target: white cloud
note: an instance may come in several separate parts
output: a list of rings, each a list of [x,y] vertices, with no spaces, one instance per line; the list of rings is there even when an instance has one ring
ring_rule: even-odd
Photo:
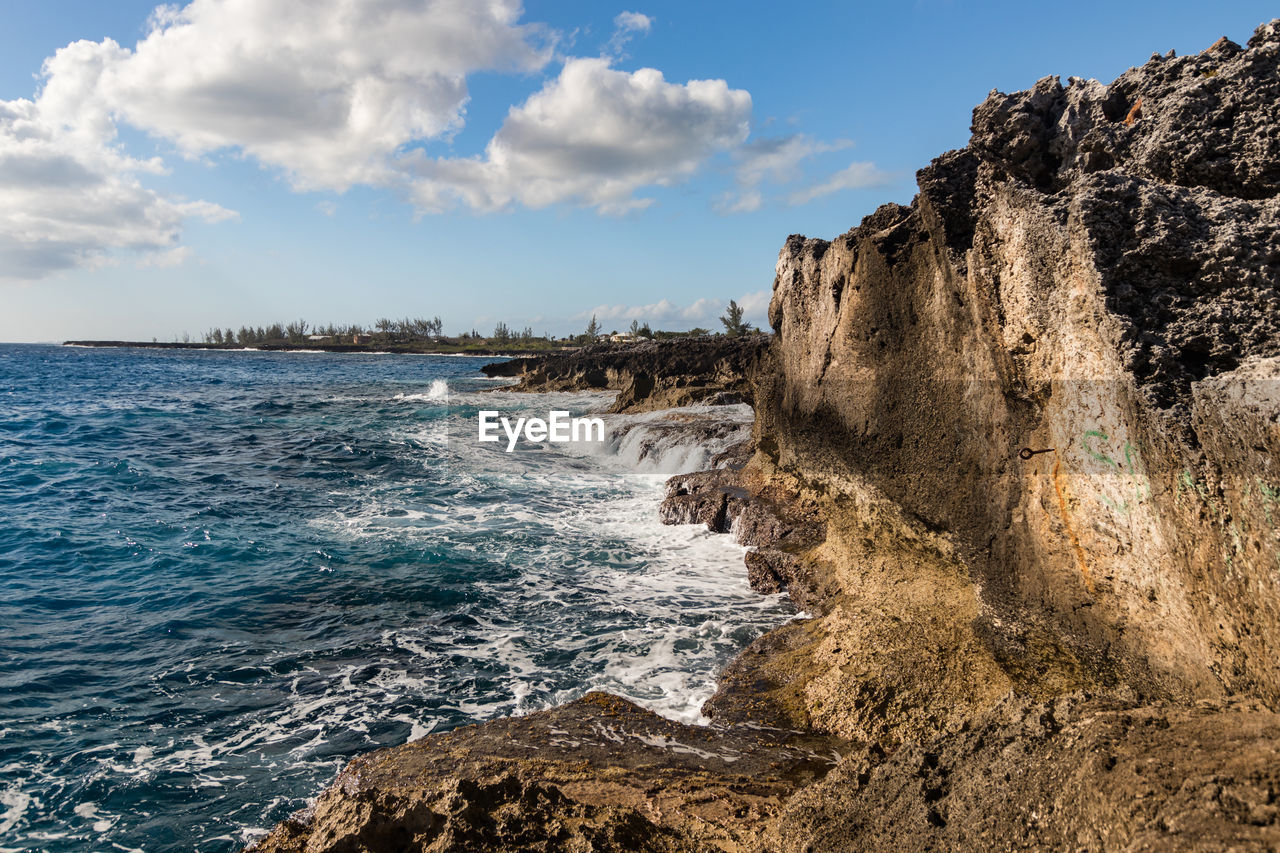
[[[419,157],[411,164],[419,176],[412,197],[425,211],[440,212],[460,201],[477,210],[499,210],[516,202],[535,209],[566,201],[613,214],[647,206],[652,201],[634,196],[641,187],[673,185],[693,174],[712,154],[741,145],[748,133],[752,99],[747,91],[730,89],[724,80],[694,80],[681,84],[667,82],[658,70],[647,68],[630,73],[613,69],[607,59],[568,59],[558,77],[510,112],[481,157],[435,160]]]
[[[737,174],[738,182],[745,186],[754,187],[767,180],[776,184],[792,183],[801,177],[800,163],[813,156],[844,149],[852,145],[852,141],[840,140],[830,143],[824,143],[802,134],[792,136],[764,138],[754,140],[741,148],[735,156],[738,161]]]
[[[625,47],[636,35],[650,33],[654,19],[647,15],[636,12],[624,11],[617,15],[614,20],[615,30],[605,48],[605,55],[620,59],[624,54]]]
[[[891,176],[870,162],[854,162],[847,167],[829,176],[824,180],[791,194],[788,199],[792,205],[802,205],[824,196],[840,191],[880,186],[887,183]]]
[[[713,205],[722,214],[746,213],[758,210],[765,201],[760,187],[765,184],[782,185],[798,182],[803,176],[802,163],[813,156],[849,148],[853,143],[845,139],[829,143],[818,141],[803,134],[755,139],[744,145],[733,154],[737,162],[735,176],[739,189],[722,194]],[[800,194],[792,193],[788,200],[790,204],[804,203],[796,200]]]
[[[184,8],[163,7],[153,16],[151,32],[131,52],[104,40],[98,52],[60,62],[50,81],[75,80],[69,89],[94,92],[94,101],[135,126],[170,140],[191,156],[234,148],[286,173],[296,188],[344,190],[357,183],[376,184],[388,179],[388,157],[409,143],[441,137],[461,126],[467,97],[466,75],[479,70],[524,71],[540,69],[552,56],[541,27],[518,24],[522,6],[512,0],[211,0],[196,0]]]
[[[625,11],[615,17],[614,22],[618,30],[626,32],[649,32],[653,23],[653,18],[641,13]]]
[[[44,65],[42,88],[35,99],[0,102],[0,277],[32,279],[60,269],[105,262],[117,249],[159,254],[147,264],[183,259],[178,249],[183,223],[193,218],[218,221],[235,215],[217,205],[169,198],[145,185],[145,177],[166,172],[161,160],[131,158],[117,139],[117,126],[132,126],[173,144],[183,155],[199,159],[227,151],[280,171],[295,189],[343,191],[357,184],[401,190],[423,211],[440,212],[462,205],[481,211],[571,203],[612,215],[650,205],[641,190],[685,182],[718,154],[735,152],[737,189],[715,202],[725,212],[753,211],[765,203],[764,185],[797,182],[803,160],[847,143],[820,143],[802,135],[749,142],[752,96],[722,80],[667,81],[657,69],[622,70],[612,67],[629,39],[653,30],[654,18],[628,10],[615,17],[612,54],[599,58],[568,58],[557,75],[510,112],[481,155],[438,159],[427,155],[420,144],[449,137],[465,123],[469,75],[479,71],[523,73],[544,69],[553,56],[557,34],[538,24],[523,23],[520,0],[194,0],[185,6],[160,6],[153,15],[146,36],[131,49],[109,40],[76,42],[56,52]],[[871,164],[857,164],[787,198],[796,204],[879,178]],[[331,201],[316,208],[331,215]]]
[[[0,279],[37,279],[62,269],[105,263],[116,249],[163,253],[144,263],[174,262],[183,222],[192,217],[218,221],[234,215],[216,205],[173,200],[144,186],[138,177],[166,171],[159,159],[138,160],[125,155],[115,136],[120,121],[174,142],[189,157],[230,149],[282,170],[297,188],[345,189],[354,184],[404,181],[390,166],[390,156],[407,143],[446,135],[461,124],[467,97],[466,74],[480,69],[527,71],[543,67],[552,51],[543,28],[518,24],[522,6],[513,0],[195,0],[185,7],[162,6],[153,14],[148,35],[131,50],[111,41],[79,41],[59,50],[43,64],[41,90],[35,99],[0,102]]]
[[[756,322],[763,327],[767,327],[767,315],[772,296],[772,290],[762,290],[746,294],[738,300],[739,305],[743,308],[744,316],[747,320]]]
[[[686,305],[678,305],[666,299],[646,305],[603,304],[574,316],[572,320],[586,323],[593,315],[606,329],[625,328],[634,319],[653,328],[678,331],[700,326],[716,331],[722,328],[718,318],[724,314],[729,300],[704,297]],[[764,290],[745,294],[736,300],[744,310],[744,320],[765,328],[771,292]]]
[[[763,204],[763,194],[755,188],[736,192],[732,191],[723,193],[717,197],[713,205],[716,211],[723,214],[732,214],[753,212],[761,208]]]
[[[216,222],[236,216],[232,212],[209,202],[190,202],[169,198],[142,186],[136,175],[163,172],[158,160],[137,160],[124,155],[112,142],[114,131],[108,118],[92,101],[80,103],[75,86],[64,78],[46,87],[37,100],[0,101],[0,280],[34,280],[70,268],[100,266],[117,250],[132,250],[146,255],[175,249],[185,220],[193,218]],[[99,53],[92,43],[82,42],[64,50],[92,58]]]
[[[139,260],[138,266],[142,268],[150,267],[163,268],[179,267],[192,257],[193,251],[189,246],[179,246],[166,251],[157,251],[145,256]]]

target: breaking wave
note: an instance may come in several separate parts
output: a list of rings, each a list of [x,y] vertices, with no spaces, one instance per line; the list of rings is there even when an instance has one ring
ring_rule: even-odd
[[[523,395],[497,389],[475,371],[483,359],[343,355],[0,347],[0,378],[14,402],[0,439],[0,641],[13,655],[0,674],[0,850],[233,850],[307,802],[353,754],[501,715],[530,713],[599,689],[619,693],[672,718],[697,723],[718,671],[747,642],[793,614],[786,598],[753,594],[746,583],[741,546],[699,528],[661,526],[656,513],[666,475],[703,467],[751,431],[748,407],[718,407],[629,416],[605,415],[606,441],[573,445],[523,445],[513,453],[473,440],[478,408],[544,415],[551,407],[581,414],[607,409],[611,394]]]

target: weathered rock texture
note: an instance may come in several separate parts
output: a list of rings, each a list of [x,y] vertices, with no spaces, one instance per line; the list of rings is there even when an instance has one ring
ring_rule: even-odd
[[[461,851],[484,850],[540,851],[748,849],[792,793],[822,777],[835,762],[826,740],[803,733],[776,729],[734,730],[676,724],[607,694],[591,693],[582,699],[546,712],[468,727],[355,759],[307,812],[279,825],[257,848],[276,851]]]
[[[920,194],[910,207],[887,205],[833,242],[790,237],[780,256],[770,313],[775,339],[758,374],[756,456],[738,478],[734,507],[752,504],[752,482],[787,483],[825,518],[826,541],[799,556],[806,590],[824,588],[812,619],[763,637],[731,667],[711,704],[751,692],[758,715],[876,745],[893,756],[887,763],[852,751],[838,771],[794,800],[765,845],[782,849],[1045,848],[1148,849],[1280,846],[1275,763],[1280,675],[1280,505],[1280,231],[1280,31],[1262,27],[1245,50],[1224,40],[1196,57],[1154,59],[1110,84],[1044,79],[1028,92],[992,95],[976,110],[970,147],[942,156],[919,174]],[[1248,697],[1262,704],[1243,712],[1224,697]],[[1064,722],[1057,697],[1069,697],[1075,721]]]
[[[1238,850],[1280,848],[1280,466],[1280,26],[1271,23],[1242,48],[1224,40],[1195,57],[1156,57],[1112,82],[1042,80],[1027,92],[991,95],[974,113],[972,142],[919,172],[920,193],[910,207],[886,205],[834,242],[789,237],[779,259],[770,316],[775,335],[754,365],[755,451],[748,462],[671,480],[663,519],[734,532],[750,546],[749,577],[764,591],[786,587],[810,614],[758,639],[731,666],[704,710],[716,723],[707,738],[734,737],[742,756],[760,756],[772,770],[756,778],[756,764],[727,765],[718,746],[689,766],[662,759],[637,772],[634,745],[584,753],[580,777],[566,769],[579,755],[550,741],[560,716],[487,725],[357,761],[306,822],[283,826],[266,849],[348,850],[445,849],[442,832],[467,833],[469,849],[903,850],[908,849]],[[842,758],[828,774],[811,762],[796,776],[769,731],[821,736]],[[556,387],[562,376],[527,365],[528,387]],[[645,372],[608,361],[600,375],[621,377]],[[544,835],[521,837],[520,820],[546,822]],[[503,733],[524,725],[542,734],[520,737],[508,748]],[[724,809],[695,809],[699,789]],[[501,777],[509,752],[524,764]]]
[[[1046,79],[1018,95],[992,94],[975,112],[970,148],[943,156],[919,174],[921,193],[910,208],[886,206],[834,242],[790,238],[780,257],[770,318],[776,333],[769,387],[758,392],[758,441],[770,465],[823,492],[833,513],[848,517],[831,549],[853,587],[866,585],[867,565],[856,538],[884,537],[935,553],[973,594],[973,625],[1002,671],[1054,673],[1083,685],[1125,684],[1140,697],[1185,699],[1239,693],[1280,700],[1280,581],[1275,523],[1275,380],[1280,378],[1280,40],[1274,25],[1262,28],[1245,51],[1225,40],[1196,57],[1154,59],[1110,84]],[[1029,615],[1051,645],[1038,649],[1022,637]],[[1020,448],[1053,450],[1021,459]]]
[[[552,355],[523,358],[487,365],[481,369],[490,377],[516,377],[520,381],[506,390],[529,391],[619,390],[612,412],[643,412],[702,403],[751,403],[751,376],[754,363],[769,339],[761,334],[734,338],[722,337],[687,338],[620,344],[603,343]]]

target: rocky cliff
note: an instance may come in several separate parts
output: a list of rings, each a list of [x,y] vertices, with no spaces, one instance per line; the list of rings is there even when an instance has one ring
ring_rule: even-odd
[[[1280,846],[1280,462],[1280,23],[1263,26],[1244,48],[1223,39],[1195,57],[1156,56],[1109,84],[1048,78],[1015,95],[994,92],[974,112],[972,142],[919,172],[920,193],[910,207],[886,205],[835,241],[789,238],[780,255],[769,317],[775,334],[754,368],[755,452],[745,464],[672,479],[662,513],[669,523],[702,522],[752,544],[747,571],[761,590],[786,586],[811,615],[760,637],[725,672],[702,730],[654,720],[619,700],[595,699],[512,723],[488,724],[358,759],[310,814],[280,828],[262,846],[270,850],[459,849],[450,833],[483,832],[469,849],[683,850],[1116,849],[1274,849]],[[532,839],[518,834],[535,819],[549,828]]]
[[[1183,700],[1243,693],[1280,700],[1280,671],[1273,662],[1280,632],[1276,517],[1276,381],[1280,373],[1280,37],[1268,25],[1243,49],[1223,39],[1198,57],[1158,57],[1109,84],[1045,79],[1018,95],[991,94],[975,112],[970,147],[941,157],[919,174],[920,194],[910,208],[886,206],[834,242],[790,237],[780,257],[770,316],[777,338],[757,409],[762,461],[824,495],[830,513],[845,518],[830,546],[854,586],[867,583],[860,542],[880,536],[936,552],[974,596],[972,632],[1016,687],[1125,684],[1140,697]]]
[[[751,368],[769,341],[766,335],[750,335],[741,337],[702,337],[642,341],[620,344],[602,343],[551,355],[520,358],[483,366],[482,371],[490,377],[515,377],[519,382],[506,390],[537,392],[587,390],[619,390],[612,412],[642,412],[702,403],[713,404],[751,402]]]

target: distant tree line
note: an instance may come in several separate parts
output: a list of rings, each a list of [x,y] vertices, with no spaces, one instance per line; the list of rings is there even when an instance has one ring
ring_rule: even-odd
[[[439,315],[431,318],[406,318],[399,320],[379,318],[370,329],[359,324],[343,325],[332,324],[312,326],[304,319],[288,323],[276,323],[266,326],[241,326],[238,330],[213,328],[204,333],[203,339],[205,344],[248,346],[285,343],[300,344],[317,337],[345,342],[349,342],[363,338],[376,341],[396,341],[400,342],[430,340],[442,337],[443,323]]]
[[[395,319],[380,317],[369,328],[359,324],[341,325],[332,324],[312,326],[304,319],[264,326],[242,326],[236,330],[229,328],[212,328],[204,333],[203,342],[208,345],[245,347],[286,344],[299,345],[318,340],[334,343],[407,343],[452,341],[462,345],[492,345],[535,348],[557,345],[584,345],[608,337],[639,339],[668,339],[680,337],[709,335],[711,331],[699,327],[684,331],[653,330],[649,323],[633,319],[627,332],[621,335],[615,330],[607,334],[594,313],[583,333],[559,338],[547,333],[537,336],[529,325],[517,330],[499,321],[490,336],[484,336],[474,329],[451,338],[445,338],[440,316]],[[759,333],[758,329],[743,321],[744,310],[732,299],[720,320],[729,336]],[[182,342],[190,342],[190,334],[181,335]]]

